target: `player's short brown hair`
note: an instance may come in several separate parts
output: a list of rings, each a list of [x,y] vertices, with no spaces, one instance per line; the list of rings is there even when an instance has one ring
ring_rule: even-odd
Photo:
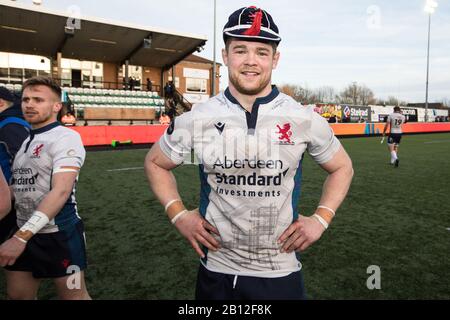
[[[42,85],[48,87],[51,91],[57,95],[59,101],[61,100],[62,90],[58,83],[52,78],[47,76],[37,76],[29,79],[24,82],[23,86],[23,90],[27,88],[28,87],[33,87],[38,85]]]

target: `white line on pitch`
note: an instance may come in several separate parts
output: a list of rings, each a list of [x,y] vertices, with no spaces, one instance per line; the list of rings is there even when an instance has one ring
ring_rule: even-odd
[[[130,167],[132,168],[127,168],[115,169],[105,170],[109,172],[118,171],[122,171],[137,170],[143,169],[145,167]]]
[[[436,140],[432,141],[428,141],[424,142],[425,144],[440,143],[446,143],[450,142],[450,140]]]

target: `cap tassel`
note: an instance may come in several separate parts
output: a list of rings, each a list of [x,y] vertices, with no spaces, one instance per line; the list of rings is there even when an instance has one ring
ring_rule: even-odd
[[[261,27],[262,18],[262,14],[261,10],[260,10],[250,17],[254,18],[253,19],[253,21],[252,26],[243,33],[244,35],[255,36],[259,35]]]

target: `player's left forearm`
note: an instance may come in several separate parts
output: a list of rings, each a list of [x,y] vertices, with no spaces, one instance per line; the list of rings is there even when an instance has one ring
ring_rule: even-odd
[[[337,210],[345,198],[348,192],[353,176],[353,170],[352,166],[350,161],[350,163],[329,174],[325,181],[323,185],[322,193],[319,204],[330,208],[335,211]]]
[[[352,161],[342,146],[330,161],[321,165],[324,170],[328,172],[328,176],[324,183],[321,198],[319,204],[328,208],[334,211],[336,211],[344,199],[349,189],[353,176],[353,172]]]

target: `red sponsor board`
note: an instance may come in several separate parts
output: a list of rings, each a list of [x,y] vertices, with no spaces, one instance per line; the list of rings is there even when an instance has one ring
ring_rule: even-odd
[[[131,140],[133,144],[143,144],[156,142],[169,125],[134,125],[132,126],[95,126],[73,127],[69,127],[80,133],[84,146],[90,146],[111,145],[113,140],[122,141],[127,141]]]
[[[330,124],[336,136],[357,135],[371,135],[382,134],[385,123],[355,123],[343,124],[337,123],[339,124]],[[402,127],[404,133],[419,133],[442,132],[450,132],[450,125],[449,121],[444,123],[405,123]]]
[[[97,126],[69,127],[79,133],[85,146],[93,146],[110,145],[113,140],[122,141],[127,141],[131,140],[133,144],[145,144],[157,142],[168,126],[166,125],[134,125],[132,126]],[[351,123],[347,124],[338,123],[329,125],[337,136],[360,135],[373,135],[382,133],[384,127],[384,123]],[[406,123],[403,127],[404,134],[405,133],[450,132],[450,123],[447,122],[443,123]]]

